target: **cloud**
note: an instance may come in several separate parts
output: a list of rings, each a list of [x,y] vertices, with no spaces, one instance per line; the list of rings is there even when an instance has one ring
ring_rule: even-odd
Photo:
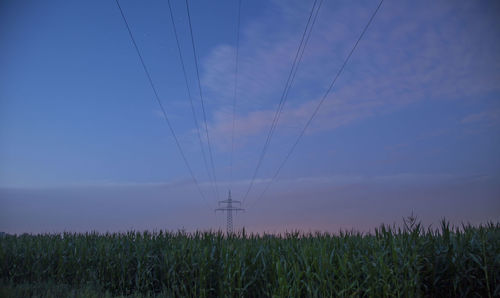
[[[328,131],[372,116],[391,112],[415,102],[433,100],[475,100],[482,95],[500,90],[500,60],[497,54],[500,50],[500,44],[495,37],[498,33],[498,22],[492,13],[466,2],[452,5],[443,3],[420,3],[386,2],[383,6],[312,125],[310,132]],[[268,13],[256,20],[250,21],[242,30],[235,134],[240,138],[239,144],[245,144],[252,137],[266,132],[269,128],[296,50],[306,19],[306,9],[301,5],[282,5],[274,3],[274,14]],[[285,135],[302,127],[310,116],[374,8],[374,3],[341,5],[325,2],[293,85],[279,125]],[[232,128],[232,110],[226,108],[233,100],[234,60],[235,47],[225,44],[215,48],[204,60],[203,84],[212,100],[220,107],[214,110],[210,127],[219,148],[228,148],[230,132]]]
[[[238,220],[254,229],[260,229],[281,231],[295,229],[304,231],[311,230],[324,230],[337,231],[341,229],[352,229],[365,231],[372,230],[381,223],[390,224],[394,223],[401,224],[401,218],[406,216],[415,213],[425,226],[432,224],[436,225],[444,217],[455,225],[465,221],[475,224],[489,220],[495,221],[499,219],[498,214],[500,206],[498,202],[499,189],[491,184],[486,184],[482,181],[469,181],[448,181],[447,183],[421,184],[416,183],[402,186],[397,183],[384,187],[375,184],[363,183],[347,185],[342,187],[326,184],[320,187],[302,189],[279,193],[275,192],[268,195],[256,204],[254,209],[250,208]],[[252,219],[257,211],[260,217],[258,222]]]
[[[500,109],[495,109],[497,110],[488,110],[477,113],[473,113],[468,115],[461,120],[461,123],[466,124],[472,124],[483,123],[489,126],[491,126],[499,124],[500,120]]]
[[[239,229],[244,225],[248,231],[260,232],[264,231],[279,232],[293,229],[337,232],[341,229],[372,230],[381,223],[400,223],[401,218],[414,212],[427,224],[436,223],[444,216],[456,223],[467,221],[474,223],[497,220],[500,208],[498,176],[468,175],[401,173],[403,174],[372,176],[340,175],[317,177],[304,177],[280,181],[279,185],[274,185],[262,200],[255,202],[256,197],[250,196],[245,207],[248,211],[235,217],[235,226]],[[145,183],[125,188],[120,186],[47,189],[0,189],[0,230],[12,233],[32,232],[37,233],[71,231],[120,231],[149,229],[154,230],[161,229],[174,230],[185,228],[189,231],[212,228],[223,228],[224,216],[205,207],[197,196],[194,188],[181,185],[164,188],[160,185]],[[263,185],[267,180],[258,180],[257,185]],[[237,187],[246,186],[246,179],[236,182],[245,184]],[[233,191],[234,199],[241,199]]]

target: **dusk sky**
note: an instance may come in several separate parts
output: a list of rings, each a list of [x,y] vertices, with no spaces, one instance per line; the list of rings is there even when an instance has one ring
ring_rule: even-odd
[[[238,1],[188,1],[219,197],[209,176],[211,168],[185,1],[170,0],[209,171],[206,169],[182,69],[167,0],[147,1],[120,0],[120,4],[161,101],[204,196],[200,195],[170,132],[115,1],[26,1],[4,0],[0,2],[0,231],[11,233],[31,233],[68,231],[185,230],[225,229],[225,214],[214,212],[218,200],[226,199],[229,188],[235,200],[243,200],[256,168],[312,8],[314,0],[241,1],[234,137],[234,158],[231,172],[231,157],[238,22]],[[337,232],[341,229],[369,231],[383,223],[396,225],[413,212],[428,226],[446,218],[454,224],[469,223],[477,224],[500,220],[500,1],[407,1],[385,0],[307,130],[275,180],[271,179],[315,110],[380,2],[318,0],[319,11],[273,136],[248,197],[242,206],[246,211],[235,216],[235,230],[279,232],[294,230]]]

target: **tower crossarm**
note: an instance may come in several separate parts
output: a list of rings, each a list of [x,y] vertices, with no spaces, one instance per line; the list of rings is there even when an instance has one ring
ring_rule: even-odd
[[[223,200],[218,202],[220,206],[221,203],[222,204],[230,204],[234,203],[239,204],[241,205],[241,201],[235,200]]]
[[[244,211],[246,210],[242,208],[232,207],[225,207],[223,208],[216,208],[215,211]]]

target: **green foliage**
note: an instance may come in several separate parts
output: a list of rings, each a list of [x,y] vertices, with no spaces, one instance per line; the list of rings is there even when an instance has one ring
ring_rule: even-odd
[[[97,233],[5,236],[0,238],[0,295],[9,296],[32,296],[38,285],[54,284],[52,291],[62,291],[60,296],[76,296],[73,289],[83,289],[83,296],[125,295],[213,297],[241,296],[254,297],[290,296],[313,297],[346,296],[422,296],[449,297],[478,295],[485,297],[500,296],[500,224],[491,223],[486,226],[451,228],[444,220],[439,230],[425,229],[411,216],[402,229],[383,225],[373,233],[365,235],[353,232],[342,232],[338,235],[319,233],[311,234],[291,233],[277,236],[267,235],[261,236],[242,233],[226,237],[223,233],[197,232],[192,234],[160,232],[129,232],[125,234],[101,234]],[[51,291],[43,288],[39,292]],[[26,284],[34,286],[25,288]]]

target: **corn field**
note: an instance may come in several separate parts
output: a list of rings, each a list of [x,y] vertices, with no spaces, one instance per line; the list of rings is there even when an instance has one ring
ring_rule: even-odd
[[[248,235],[243,232],[227,237],[221,232],[174,233],[164,232],[131,232],[119,234],[75,233],[37,235],[7,235],[0,238],[0,281],[4,296],[18,285],[30,285],[36,289],[36,285],[50,283],[76,289],[89,286],[109,296],[151,296],[230,297],[235,296],[264,297],[397,296],[422,296],[445,297],[473,296],[500,297],[500,223],[477,226],[450,227],[444,220],[439,229],[423,229],[419,222],[405,222],[405,228],[382,226],[370,234],[345,232],[335,235],[320,233],[311,234],[291,233],[279,236],[265,235]]]

